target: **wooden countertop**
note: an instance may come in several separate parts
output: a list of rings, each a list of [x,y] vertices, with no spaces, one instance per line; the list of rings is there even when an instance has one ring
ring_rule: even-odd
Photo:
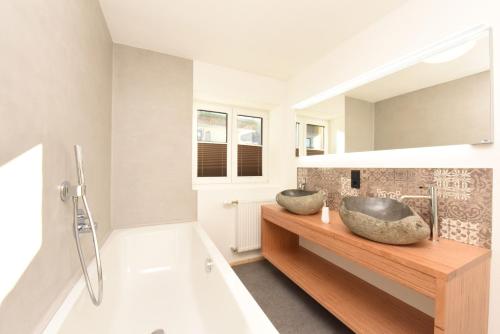
[[[267,220],[274,221],[288,221],[332,239],[334,245],[336,240],[349,244],[377,255],[435,277],[448,280],[454,277],[459,271],[464,270],[475,263],[491,256],[491,250],[464,244],[454,241],[443,239],[436,243],[426,240],[412,245],[400,246],[383,244],[365,239],[354,234],[344,225],[336,211],[330,211],[330,224],[323,224],[320,219],[320,213],[309,216],[294,215],[276,204],[262,205],[262,217]]]

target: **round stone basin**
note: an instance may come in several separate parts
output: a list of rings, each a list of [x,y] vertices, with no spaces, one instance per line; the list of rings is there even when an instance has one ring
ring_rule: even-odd
[[[429,237],[430,233],[429,225],[417,214],[408,206],[398,201],[387,198],[363,197],[344,197],[341,203],[339,213],[344,224],[354,233],[365,238],[378,242],[397,245],[412,244],[425,239]]]
[[[317,213],[322,208],[323,204],[324,195],[322,192],[314,191],[308,191],[297,189],[288,189],[281,192],[276,195],[276,199],[277,203],[289,211],[296,214],[303,215],[309,215]]]

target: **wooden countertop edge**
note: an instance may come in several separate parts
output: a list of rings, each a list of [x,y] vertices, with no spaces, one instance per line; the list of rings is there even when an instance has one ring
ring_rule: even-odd
[[[478,264],[488,259],[491,259],[491,250],[488,251],[488,252],[481,255],[477,257],[463,266],[454,270],[453,272],[448,275],[447,279],[449,280],[461,273],[464,272]]]

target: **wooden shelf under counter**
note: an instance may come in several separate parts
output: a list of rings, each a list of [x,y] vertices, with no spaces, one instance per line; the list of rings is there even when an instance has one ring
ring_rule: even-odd
[[[349,327],[357,333],[487,333],[490,250],[443,239],[436,244],[426,240],[411,246],[396,246],[377,243],[359,237],[351,233],[340,220],[337,212],[330,211],[330,224],[321,223],[319,215],[305,216],[294,215],[276,205],[263,205],[262,210],[262,250],[264,257]],[[299,236],[319,244],[335,253],[427,296],[435,299],[435,316],[431,317],[303,248],[299,244]]]

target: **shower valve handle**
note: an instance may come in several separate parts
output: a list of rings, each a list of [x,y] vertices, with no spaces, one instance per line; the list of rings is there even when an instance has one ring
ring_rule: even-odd
[[[84,210],[78,208],[77,213],[77,228],[80,233],[91,233],[92,231],[91,223],[90,222],[87,215]],[[94,220],[94,226],[97,231],[98,228],[98,222]]]

